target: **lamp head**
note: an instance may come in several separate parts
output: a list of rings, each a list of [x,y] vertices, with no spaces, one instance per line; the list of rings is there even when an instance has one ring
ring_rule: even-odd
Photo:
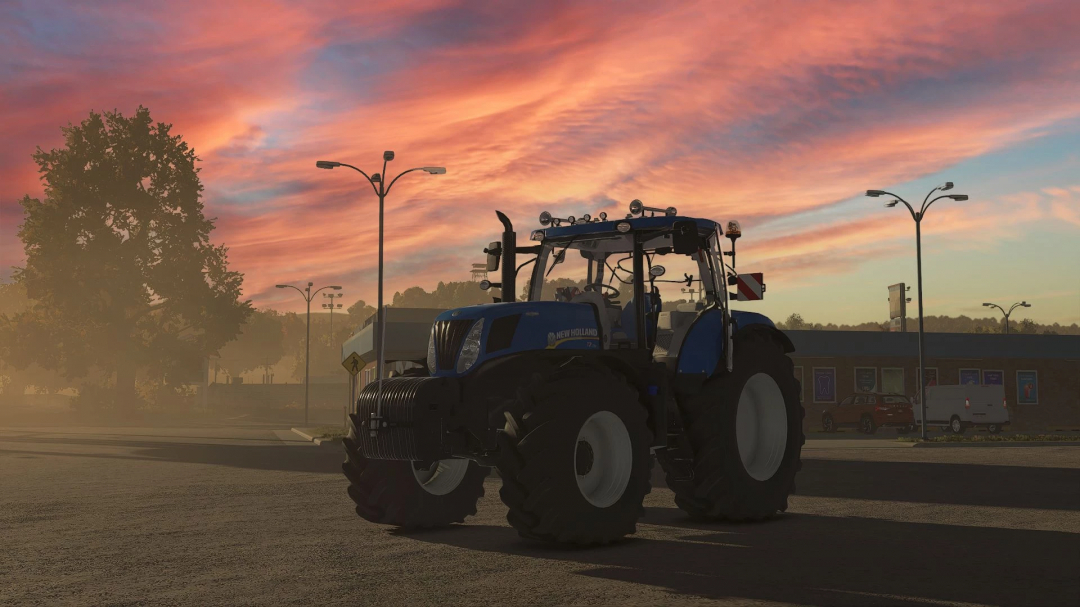
[[[281,289],[289,287],[287,286],[289,285],[277,284],[279,285],[275,285],[275,288]]]
[[[381,175],[378,173],[373,173],[371,177],[371,182],[374,183],[380,183],[382,180]]]
[[[937,189],[942,191],[946,191],[952,189],[954,185],[953,182],[946,182],[946,183],[938,187]]]
[[[423,167],[422,170],[430,174],[434,175],[445,174],[447,169],[444,167]]]
[[[884,205],[889,208],[894,207],[898,204],[898,200],[893,200],[889,202]]]
[[[871,197],[878,197],[885,194],[885,192],[881,190],[867,190],[866,192],[866,196]]]
[[[983,303],[982,306],[986,307],[990,307],[994,304],[988,303]]]
[[[965,201],[969,199],[969,195],[962,195],[956,194],[958,195],[951,195],[948,197],[955,201]]]
[[[1024,301],[1020,303],[1022,307],[1030,307],[1032,306],[1025,301]]]
[[[394,160],[395,155],[393,151],[384,151],[383,156],[383,160],[388,162]]]
[[[340,286],[332,286],[328,287],[334,290],[340,290],[343,288]]]
[[[316,162],[317,168],[324,169],[332,169],[338,167],[341,163],[337,162],[320,160]]]

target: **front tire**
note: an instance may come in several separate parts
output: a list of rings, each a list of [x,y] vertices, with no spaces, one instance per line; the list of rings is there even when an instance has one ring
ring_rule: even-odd
[[[733,372],[713,377],[681,410],[693,457],[691,478],[682,478],[679,463],[664,451],[658,453],[666,471],[668,485],[675,493],[676,504],[693,518],[704,520],[761,520],[787,509],[789,495],[794,492],[794,478],[801,466],[801,448],[805,441],[802,425],[804,410],[800,402],[798,381],[794,378],[792,362],[772,336],[761,331],[736,337]]]
[[[999,424],[990,424],[986,427],[991,434],[999,434],[1002,430],[1002,426]]]
[[[342,440],[347,457],[341,468],[350,482],[348,493],[356,505],[356,513],[367,521],[410,529],[440,527],[463,522],[466,517],[475,514],[477,501],[484,495],[484,481],[490,469],[479,465],[470,460],[457,458],[440,460],[429,464],[400,460],[370,459],[361,454],[358,432],[358,414],[350,414],[349,435]],[[428,375],[424,369],[407,369],[401,376],[412,377]]]
[[[873,419],[870,415],[865,415],[861,418],[860,425],[860,431],[868,435],[872,435],[876,433],[877,427]]]
[[[651,458],[649,448],[651,437],[644,408],[639,401],[637,391],[607,368],[568,364],[546,375],[536,374],[528,386],[520,390],[506,414],[507,422],[502,432],[498,468],[503,484],[500,494],[509,511],[506,519],[525,538],[582,545],[605,544],[636,532],[636,521],[643,514],[642,501],[650,489]]]
[[[836,430],[835,421],[831,415],[826,414],[822,420],[822,428],[824,432],[829,433],[834,433]]]

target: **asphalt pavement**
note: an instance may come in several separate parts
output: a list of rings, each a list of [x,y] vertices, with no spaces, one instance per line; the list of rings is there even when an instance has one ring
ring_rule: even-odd
[[[0,605],[224,604],[517,605],[559,604],[900,605],[1079,605],[1080,589],[1080,447],[917,449],[895,447],[891,437],[854,443],[809,440],[789,512],[775,520],[753,524],[695,524],[683,517],[666,488],[653,489],[635,537],[608,547],[581,550],[549,546],[521,539],[507,524],[496,477],[490,478],[477,516],[454,528],[409,534],[365,522],[354,514],[340,471],[340,445],[315,446],[283,427],[253,423],[179,428],[0,428]]]

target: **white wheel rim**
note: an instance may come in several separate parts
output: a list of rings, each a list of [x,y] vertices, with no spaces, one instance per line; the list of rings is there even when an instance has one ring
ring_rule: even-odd
[[[736,420],[736,436],[739,452],[744,468],[752,478],[762,481],[770,479],[780,467],[785,453],[788,433],[786,408],[782,392],[776,382],[766,373],[758,373],[751,377],[744,386],[739,399]]]
[[[633,465],[633,450],[629,434],[622,420],[611,411],[601,411],[588,418],[579,431],[574,447],[574,473],[578,488],[584,498],[595,507],[605,508],[617,502],[623,495],[628,485]]]
[[[427,492],[434,495],[446,495],[458,487],[466,474],[470,461],[466,459],[440,459],[428,469],[418,469],[415,462],[411,463],[413,474],[419,485]]]
[[[957,420],[953,420],[952,424],[952,428],[954,432],[955,432],[959,431],[960,427],[960,422]]]

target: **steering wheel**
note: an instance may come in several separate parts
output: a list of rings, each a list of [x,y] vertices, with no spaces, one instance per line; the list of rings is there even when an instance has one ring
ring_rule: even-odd
[[[602,297],[613,298],[618,298],[621,294],[619,290],[616,288],[607,284],[601,283],[591,283],[584,286],[583,290],[587,292],[592,291],[597,291],[597,288],[607,289],[610,293],[602,293]]]

